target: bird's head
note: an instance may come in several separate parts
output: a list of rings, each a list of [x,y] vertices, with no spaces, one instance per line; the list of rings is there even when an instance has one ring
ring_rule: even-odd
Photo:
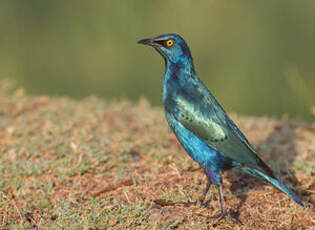
[[[139,40],[138,43],[141,44],[148,45],[153,47],[163,56],[166,61],[166,62],[170,62],[175,64],[179,66],[183,65],[192,64],[192,59],[189,48],[184,39],[180,36],[176,34],[165,34],[152,38]]]

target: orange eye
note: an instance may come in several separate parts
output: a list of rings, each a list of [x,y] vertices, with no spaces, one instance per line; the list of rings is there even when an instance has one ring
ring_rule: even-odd
[[[168,40],[166,43],[167,46],[170,47],[174,44],[174,41],[172,40]]]

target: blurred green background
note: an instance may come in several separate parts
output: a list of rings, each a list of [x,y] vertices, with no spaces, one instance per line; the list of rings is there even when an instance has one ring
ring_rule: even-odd
[[[72,1],[58,0],[53,1],[33,0],[24,1],[6,0],[1,2],[0,13],[1,32],[0,37],[0,79],[13,79],[21,86],[25,87],[29,93],[36,94],[63,95],[79,98],[94,94],[104,98],[126,97],[136,101],[141,96],[147,96],[153,105],[161,105],[161,88],[164,65],[162,58],[151,48],[137,45],[136,40],[171,32],[181,34],[190,45],[198,74],[225,108],[226,110],[248,115],[268,115],[280,117],[287,113],[291,119],[312,120],[311,107],[315,105],[315,1],[307,0],[272,0],[258,1],[202,0],[198,1],[186,0],[129,0],[125,1],[119,0],[91,1],[81,0]]]

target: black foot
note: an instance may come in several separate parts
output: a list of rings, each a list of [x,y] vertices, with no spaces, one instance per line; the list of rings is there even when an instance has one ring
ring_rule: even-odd
[[[195,201],[181,202],[176,202],[175,205],[183,205],[187,207],[193,206],[197,206],[198,205],[202,207],[209,208],[212,210],[214,210],[212,206],[209,205],[210,201],[211,200],[206,201],[206,202],[199,200]]]
[[[203,199],[199,199],[201,200],[198,200],[194,202],[196,206],[197,205],[200,205],[202,207],[209,208],[213,210],[213,207],[211,206],[209,206],[210,200],[206,201],[206,203]]]
[[[220,213],[219,215],[211,217],[208,218],[213,221],[214,219],[216,223],[217,222],[224,218],[224,217],[228,217],[234,222],[237,224],[242,225],[241,221],[239,220],[230,213],[229,211],[225,210],[225,211]]]
[[[196,202],[193,202],[189,201],[187,202],[177,202],[174,204],[179,205],[184,205],[186,207],[193,206],[191,205],[196,205]]]

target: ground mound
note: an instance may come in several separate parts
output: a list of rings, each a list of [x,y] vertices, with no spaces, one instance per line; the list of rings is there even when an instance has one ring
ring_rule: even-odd
[[[198,165],[191,160],[181,147],[167,126],[162,109],[151,107],[144,98],[135,104],[124,100],[108,102],[92,96],[79,101],[66,98],[53,98],[45,96],[36,97],[26,96],[22,89],[7,93],[8,83],[3,83],[0,88],[0,205],[0,229],[24,229],[32,227],[36,229],[136,229],[140,228],[157,229],[205,229],[209,228],[224,229],[238,228],[243,229],[306,229],[315,225],[314,215],[315,187],[314,175],[315,151],[315,125],[263,117],[240,117],[232,114],[232,118],[255,146],[262,157],[288,185],[301,197],[307,207],[302,209],[284,194],[273,187],[235,170],[224,173],[224,191],[227,205],[242,222],[244,226],[237,226],[227,218],[218,222],[210,221],[208,217],[218,214],[220,210],[215,188],[211,189],[213,198],[208,208],[188,203],[197,199],[205,187],[206,179]]]

